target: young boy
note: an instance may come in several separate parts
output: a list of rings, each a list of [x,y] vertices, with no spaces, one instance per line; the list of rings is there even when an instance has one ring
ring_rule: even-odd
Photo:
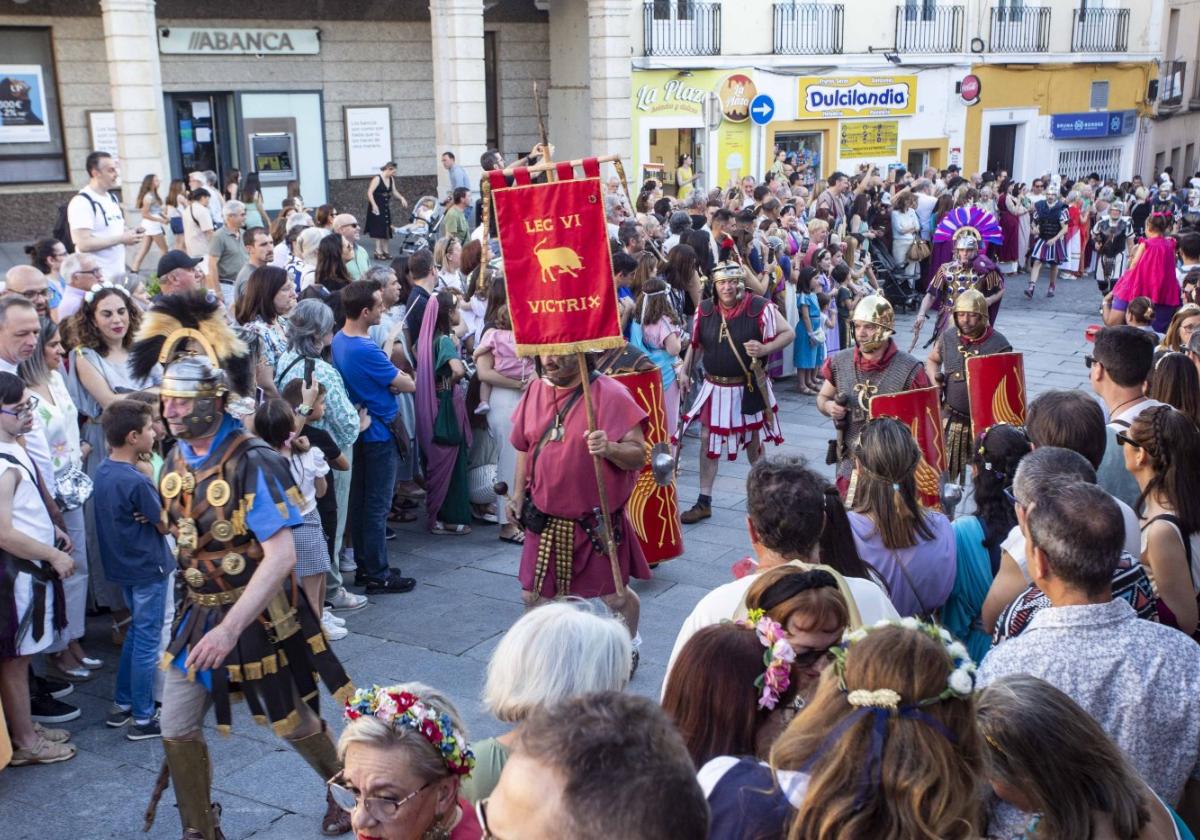
[[[0,558],[0,574],[5,579],[0,586],[0,609],[7,620],[0,620],[0,704],[3,708],[0,724],[6,723],[12,744],[11,766],[57,763],[73,758],[76,751],[66,730],[44,728],[30,717],[29,664],[32,656],[48,648],[65,625],[60,581],[74,573],[74,561],[65,551],[71,548],[65,534],[55,527],[39,489],[36,468],[18,439],[32,431],[37,398],[16,375],[0,371],[0,547],[8,554]]]
[[[152,451],[155,439],[151,406],[128,398],[109,404],[102,416],[102,426],[111,455],[99,467],[94,479],[95,520],[102,563],[108,580],[121,586],[131,613],[131,626],[122,648],[114,701],[106,725],[117,728],[133,723],[125,735],[130,741],[162,737],[154,706],[154,689],[170,570],[174,567],[164,536],[155,525],[160,522],[161,502],[153,482],[136,467],[140,459]]]

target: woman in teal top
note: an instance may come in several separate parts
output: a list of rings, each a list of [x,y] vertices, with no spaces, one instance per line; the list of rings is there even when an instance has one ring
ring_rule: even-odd
[[[251,172],[246,175],[242,189],[241,198],[246,208],[246,215],[244,225],[245,231],[258,227],[269,228],[269,220],[264,209],[259,176],[257,172]]]

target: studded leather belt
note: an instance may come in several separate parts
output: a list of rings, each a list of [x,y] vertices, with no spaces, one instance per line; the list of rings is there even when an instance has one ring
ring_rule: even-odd
[[[709,374],[705,374],[705,379],[715,385],[724,386],[746,386],[746,379],[744,376],[732,377],[725,377]]]
[[[245,586],[216,593],[198,593],[189,589],[187,593],[189,600],[201,606],[211,607],[233,605],[245,591]]]

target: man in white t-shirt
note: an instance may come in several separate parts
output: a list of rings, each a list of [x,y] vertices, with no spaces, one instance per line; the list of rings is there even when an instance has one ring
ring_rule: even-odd
[[[920,223],[919,236],[929,242],[932,235],[930,223],[932,213],[937,201],[933,193],[933,185],[931,181],[925,178],[920,178],[912,185],[912,191],[916,197],[916,205],[915,209]]]
[[[826,509],[831,502],[836,503],[836,493],[830,494],[830,483],[808,467],[802,458],[777,456],[762,458],[754,464],[747,478],[747,525],[758,572],[799,561],[808,564],[822,563],[840,565],[834,558],[820,556],[819,539],[828,519]],[[744,615],[746,594],[757,575],[749,574],[713,589],[699,601],[680,629],[668,664],[667,673],[689,639],[702,628]],[[857,613],[860,625],[870,625],[882,619],[900,619],[883,588],[868,577],[870,570],[864,567],[860,569],[841,568],[849,596],[851,618]]]
[[[89,182],[68,204],[67,219],[76,251],[92,254],[97,260],[104,275],[110,277],[126,272],[125,257],[126,245],[138,245],[143,237],[142,228],[127,232],[122,208],[110,192],[120,186],[120,171],[118,162],[105,152],[93,152],[85,159]]]

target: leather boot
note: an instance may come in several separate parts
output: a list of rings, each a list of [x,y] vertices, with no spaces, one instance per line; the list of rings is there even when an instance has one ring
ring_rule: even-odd
[[[288,741],[299,755],[314,769],[324,782],[339,774],[343,767],[338,759],[336,748],[328,732],[327,726],[322,720],[322,730],[312,735]],[[327,809],[320,826],[324,834],[333,836],[348,833],[351,829],[351,815],[333,801],[331,794],[327,790]]]
[[[211,789],[212,767],[206,744],[201,740],[179,740],[163,738],[163,746],[175,794],[185,838],[199,840],[225,840],[219,825],[220,806],[210,801]]]

